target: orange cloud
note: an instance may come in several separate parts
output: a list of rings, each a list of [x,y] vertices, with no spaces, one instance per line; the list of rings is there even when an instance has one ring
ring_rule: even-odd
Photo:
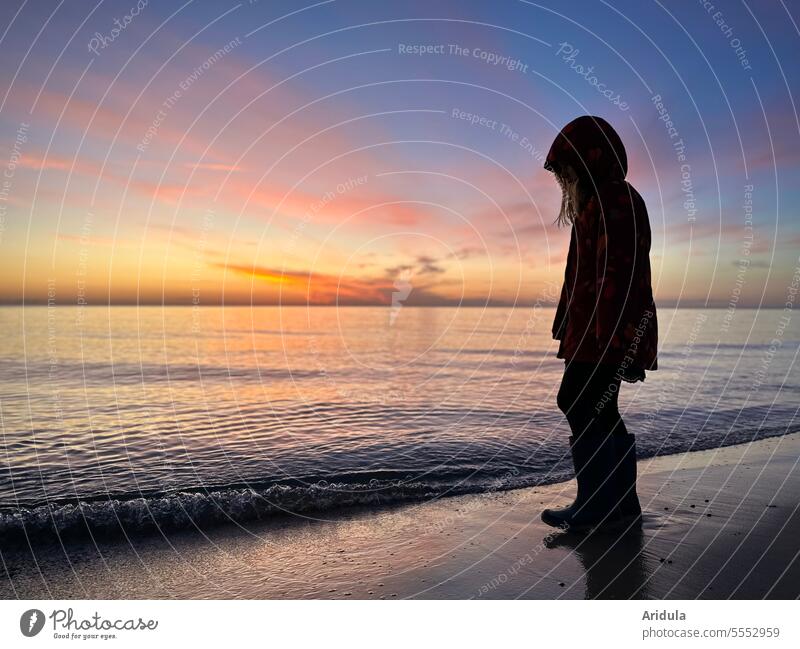
[[[281,298],[288,303],[338,304],[348,304],[352,305],[375,304],[384,305],[391,304],[391,294],[395,290],[392,279],[386,278],[357,278],[345,276],[337,276],[309,271],[292,271],[263,267],[232,264],[215,264],[216,267],[257,280],[279,285],[281,289]]]
[[[200,170],[234,172],[240,172],[247,171],[247,169],[238,165],[221,163],[186,163],[184,166],[191,169]]]

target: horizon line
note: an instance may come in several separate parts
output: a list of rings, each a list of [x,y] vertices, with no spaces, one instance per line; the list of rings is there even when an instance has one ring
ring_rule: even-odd
[[[196,308],[246,307],[319,308],[393,308],[392,304],[378,303],[305,303],[243,302],[239,301],[218,303],[195,304],[184,302],[157,302],[153,301],[133,302],[127,301],[77,304],[79,303],[50,303],[46,300],[34,300],[27,302],[12,302],[0,301],[0,307],[87,307],[91,308],[112,307],[173,307]],[[725,303],[711,303],[707,304],[691,302],[681,303],[673,300],[656,304],[656,308],[717,309],[741,308],[754,309],[784,309],[786,304],[738,304],[734,307]],[[537,303],[527,304],[521,302],[513,303],[455,303],[403,305],[403,308],[513,308],[531,308],[537,306]],[[553,302],[543,303],[539,302],[538,306],[554,309],[557,305]]]

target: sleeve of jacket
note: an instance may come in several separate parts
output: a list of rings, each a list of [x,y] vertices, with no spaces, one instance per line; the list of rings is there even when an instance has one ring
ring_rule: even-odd
[[[637,264],[637,242],[641,233],[637,232],[637,221],[632,196],[617,185],[618,191],[608,192],[601,199],[601,215],[598,231],[596,270],[596,290],[597,302],[596,333],[598,348],[602,350],[621,347],[624,343],[623,338],[627,325],[626,314],[636,312],[636,305],[632,303],[640,297],[634,289],[634,275]]]
[[[571,232],[570,242],[566,265],[565,278],[562,284],[561,292],[552,327],[552,337],[557,340],[562,340],[565,334],[568,315],[568,306],[570,297],[568,285],[569,278],[571,275],[570,269],[575,262],[576,249],[575,232],[574,226]]]

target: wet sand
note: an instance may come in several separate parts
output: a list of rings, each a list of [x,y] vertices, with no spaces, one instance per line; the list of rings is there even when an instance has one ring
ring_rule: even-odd
[[[646,512],[642,530],[621,535],[595,534],[588,537],[566,534],[543,525],[538,518],[541,508],[569,503],[574,482],[376,510],[339,511],[324,520],[298,517],[240,528],[234,527],[119,542],[3,552],[0,570],[0,598],[13,598],[427,598],[479,599],[484,598],[797,598],[800,594],[800,471],[800,433],[727,448],[655,458],[640,462],[640,496]]]

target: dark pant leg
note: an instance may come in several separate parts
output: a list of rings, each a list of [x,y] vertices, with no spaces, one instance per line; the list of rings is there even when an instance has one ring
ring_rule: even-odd
[[[627,430],[618,408],[619,390],[622,382],[616,375],[616,369],[612,366],[602,366],[607,369],[600,379],[602,384],[597,388],[600,395],[595,407],[598,412],[596,423],[599,430],[611,434],[622,436],[627,435]]]
[[[591,375],[592,365],[588,364],[567,361],[557,397],[557,405],[567,419],[573,436],[577,438],[584,433],[589,426],[591,420],[587,407],[586,387]]]
[[[626,432],[618,410],[618,394],[621,381],[615,376],[616,370],[614,365],[574,362],[567,361],[564,374],[557,398],[558,407],[566,415],[574,438],[589,432],[596,434],[621,434]]]

